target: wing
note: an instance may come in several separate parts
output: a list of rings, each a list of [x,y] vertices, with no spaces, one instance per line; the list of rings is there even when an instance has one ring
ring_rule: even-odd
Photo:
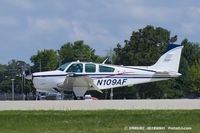
[[[66,91],[72,91],[74,92],[76,96],[83,96],[87,90],[94,90],[98,91],[102,93],[102,91],[94,84],[92,79],[88,76],[84,76],[68,75],[70,76],[66,76],[65,80],[62,86],[63,90]]]

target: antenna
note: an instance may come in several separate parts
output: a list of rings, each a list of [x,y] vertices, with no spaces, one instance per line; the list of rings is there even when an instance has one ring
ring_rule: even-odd
[[[105,64],[108,59],[107,57],[102,63],[103,64]]]

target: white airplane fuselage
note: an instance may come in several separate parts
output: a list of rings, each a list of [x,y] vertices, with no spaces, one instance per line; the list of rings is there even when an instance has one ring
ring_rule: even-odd
[[[178,71],[180,61],[181,53],[183,46],[180,45],[170,44],[165,52],[154,65],[150,66],[121,66],[105,64],[101,64],[89,62],[72,62],[61,65],[57,70],[44,72],[37,72],[32,74],[32,78],[34,86],[38,92],[48,92],[57,90],[64,91],[66,87],[63,87],[64,83],[68,85],[67,87],[72,86],[67,83],[66,79],[67,79],[73,75],[73,77],[81,77],[88,76],[89,78],[81,78],[85,80],[78,79],[79,81],[72,80],[74,84],[74,88],[82,88],[87,82],[90,90],[90,86],[94,88],[99,88],[95,90],[100,90],[119,87],[127,86],[131,86],[137,84],[166,80],[172,78],[177,77],[181,75]]]
[[[104,63],[103,66],[111,67],[115,69],[114,72],[99,72],[98,69],[99,65],[103,64],[90,63],[84,62],[72,62],[69,66],[72,64],[81,63],[83,64],[83,71],[84,69],[85,64],[92,64],[96,65],[96,69],[97,71],[92,73],[88,73],[84,71],[82,72],[75,72],[74,74],[77,76],[89,76],[97,87],[102,90],[105,89],[113,88],[125,86],[131,86],[137,84],[152,82],[156,81],[167,80],[167,79],[180,76],[180,74],[178,73],[168,73],[164,74],[162,73],[160,74],[154,71],[148,69],[144,67],[133,67],[123,66],[105,65]],[[67,75],[71,74],[71,72],[69,73],[64,71],[56,70],[55,71],[39,72],[33,74],[33,82],[35,89],[36,87],[38,91],[44,91],[46,92],[51,91],[54,89],[62,90],[63,89],[58,86],[61,86],[67,77]]]

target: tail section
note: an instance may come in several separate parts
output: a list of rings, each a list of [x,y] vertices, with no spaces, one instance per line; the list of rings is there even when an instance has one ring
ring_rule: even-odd
[[[154,65],[150,66],[149,65],[149,69],[154,70],[164,71],[171,72],[178,72],[180,61],[181,54],[183,46],[181,45],[173,44],[169,44],[165,52]]]

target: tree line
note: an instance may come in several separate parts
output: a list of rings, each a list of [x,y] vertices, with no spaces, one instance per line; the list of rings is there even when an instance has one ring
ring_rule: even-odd
[[[18,93],[25,93],[34,92],[35,90],[33,87],[31,82],[26,81],[23,77],[25,73],[41,71],[47,71],[56,69],[60,65],[64,63],[78,60],[82,61],[97,62],[101,63],[104,60],[109,57],[111,59],[107,63],[111,63],[118,65],[122,65],[145,66],[154,64],[162,54],[169,43],[175,43],[177,39],[177,35],[173,36],[170,35],[170,31],[161,27],[154,27],[148,24],[147,26],[137,31],[133,31],[130,37],[130,39],[126,40],[122,44],[118,43],[111,53],[111,55],[100,56],[95,54],[95,49],[92,48],[83,41],[68,42],[62,45],[59,50],[49,49],[39,50],[35,55],[31,56],[30,60],[32,63],[32,65],[25,63],[27,62],[16,60],[12,60],[6,65],[0,65],[0,93],[6,92],[7,93],[11,92],[11,78],[15,78],[15,91]],[[200,95],[200,47],[199,43],[194,43],[184,39],[181,43],[184,47],[182,53],[179,72],[183,75],[178,78],[165,81],[163,81],[132,86],[133,87],[128,87],[118,88],[114,89],[114,98],[118,99],[129,98],[139,98],[143,99],[148,98],[154,99],[155,98],[171,98],[194,97],[199,97]],[[103,94],[95,93],[97,92],[90,92],[98,97],[103,98],[107,97],[108,99],[107,92],[106,90]]]

